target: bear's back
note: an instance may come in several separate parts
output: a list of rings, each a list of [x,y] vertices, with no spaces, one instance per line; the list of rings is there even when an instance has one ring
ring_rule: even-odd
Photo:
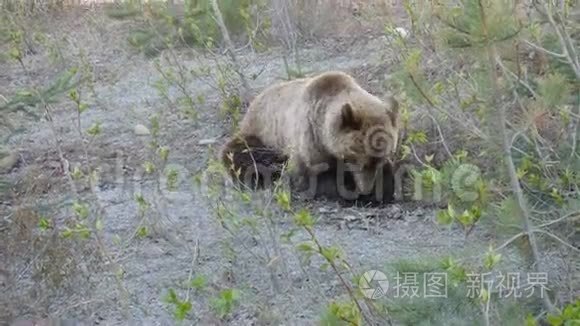
[[[266,145],[283,150],[291,144],[299,134],[303,133],[307,123],[307,115],[308,105],[304,100],[304,92],[307,79],[298,79],[290,81],[282,82],[271,86],[262,91],[251,103],[243,119],[240,124],[240,131],[242,135],[253,135],[259,137]]]

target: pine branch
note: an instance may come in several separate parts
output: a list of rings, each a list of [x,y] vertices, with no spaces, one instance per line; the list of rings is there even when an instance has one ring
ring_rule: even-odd
[[[544,8],[544,13],[553,29],[555,30],[557,36],[563,51],[563,53],[568,60],[569,64],[573,70],[578,80],[580,80],[580,63],[574,47],[573,43],[564,28],[561,29],[565,31],[561,31],[554,18],[552,14],[548,4],[546,0],[541,0],[542,4]]]
[[[519,207],[522,213],[523,221],[524,231],[528,236],[528,241],[530,245],[534,262],[534,268],[538,273],[543,269],[539,267],[541,265],[541,261],[538,247],[529,211],[529,207],[521,187],[511,152],[511,143],[506,126],[507,116],[505,105],[499,104],[500,91],[496,66],[497,51],[489,35],[489,31],[486,14],[482,0],[478,0],[479,11],[482,19],[483,36],[486,41],[486,49],[488,60],[492,89],[495,96],[492,97],[492,103],[498,110],[498,124],[499,130],[502,140],[503,153],[510,180],[510,185],[515,196]],[[555,309],[550,299],[546,295],[543,299],[545,308],[552,313]]]

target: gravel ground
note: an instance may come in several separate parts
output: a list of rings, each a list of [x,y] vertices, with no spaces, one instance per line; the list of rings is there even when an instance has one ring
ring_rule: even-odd
[[[256,234],[245,231],[229,233],[221,227],[215,216],[215,198],[209,198],[206,189],[190,181],[195,174],[205,169],[213,147],[219,145],[228,131],[219,114],[219,96],[205,79],[191,79],[186,86],[193,96],[203,95],[207,101],[199,109],[197,122],[184,119],[168,108],[153,85],[161,77],[151,61],[131,51],[123,40],[130,24],[87,16],[81,19],[55,20],[51,35],[62,35],[65,62],[77,62],[80,48],[94,68],[96,97],[89,97],[90,108],[82,118],[82,126],[100,121],[104,132],[89,149],[91,164],[108,171],[119,165],[121,173],[104,175],[97,189],[98,202],[104,209],[102,242],[58,239],[51,242],[36,229],[38,217],[27,223],[25,212],[31,209],[48,214],[59,225],[72,215],[63,205],[72,200],[60,168],[52,131],[46,121],[31,121],[21,124],[25,131],[10,138],[8,147],[19,153],[21,160],[7,177],[28,190],[2,204],[3,217],[0,232],[5,249],[0,255],[0,292],[5,293],[0,300],[0,325],[18,319],[55,317],[85,321],[89,324],[120,325],[130,320],[136,324],[170,325],[175,323],[172,312],[163,300],[169,288],[175,288],[180,296],[188,295],[193,305],[185,324],[217,324],[250,325],[268,324],[307,325],[315,323],[329,301],[346,295],[335,274],[320,269],[321,262],[315,258],[309,266],[302,265],[294,246],[305,235],[298,233],[293,245],[271,240],[292,229],[289,218],[280,213],[269,223],[259,225]],[[471,258],[481,255],[495,236],[477,228],[466,240],[461,230],[441,228],[434,223],[434,209],[412,203],[398,203],[381,208],[347,208],[328,202],[317,201],[307,203],[319,220],[315,231],[321,243],[341,246],[354,271],[383,270],[388,263],[403,259],[441,258],[452,250],[458,257]],[[372,71],[388,72],[391,68],[384,66],[385,58],[393,54],[382,37],[369,38],[337,45],[331,51],[327,46],[315,45],[300,50],[305,70],[314,72],[332,69],[358,72],[358,76],[369,88],[381,88]],[[182,182],[176,191],[165,192],[165,198],[151,203],[160,214],[149,214],[142,220],[134,196],[136,192],[148,199],[157,198],[156,183],[149,179],[133,177],[147,157],[150,136],[135,135],[136,124],[148,125],[148,118],[155,112],[163,112],[161,142],[171,148],[169,162],[180,168]],[[40,53],[26,57],[27,74],[17,65],[0,62],[0,85],[2,95],[7,96],[27,85],[46,85],[59,71],[46,55]],[[248,76],[258,75],[251,83],[256,92],[285,75],[281,53],[274,49],[257,55],[245,50],[238,54]],[[55,105],[54,123],[63,140],[65,155],[72,164],[80,162],[82,152],[73,123],[76,114],[71,105],[64,102]],[[217,319],[210,308],[210,298],[220,289],[230,287],[241,289],[242,303],[224,320]],[[180,64],[189,69],[215,65],[215,61],[196,57],[190,51],[176,51]],[[208,287],[203,291],[187,290],[183,283],[199,275],[206,276]],[[42,268],[55,265],[68,268],[58,281]],[[141,238],[132,237],[142,222],[155,226],[148,236]],[[104,246],[118,267],[110,268],[97,254]],[[53,246],[63,249],[63,265],[46,249]],[[232,199],[233,210],[254,214],[246,205]],[[505,251],[506,263],[518,266],[522,263]],[[562,262],[554,255],[552,265],[558,270]],[[171,97],[177,97],[180,91],[173,86],[169,91]],[[256,203],[269,196],[258,192]],[[273,278],[279,288],[273,289]]]

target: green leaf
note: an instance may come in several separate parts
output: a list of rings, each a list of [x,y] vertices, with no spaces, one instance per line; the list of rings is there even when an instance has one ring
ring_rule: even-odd
[[[320,325],[328,326],[349,325],[354,326],[358,326],[363,325],[363,321],[362,315],[355,302],[352,301],[348,302],[331,302],[327,308],[325,313],[320,322]]]
[[[304,208],[294,215],[294,222],[297,226],[302,227],[308,228],[309,229],[313,227],[314,225],[314,221],[310,213],[307,209]]]
[[[169,154],[170,151],[168,147],[164,146],[160,148],[159,149],[159,154],[160,158],[164,161],[167,161]]]
[[[295,229],[290,229],[288,232],[282,233],[280,237],[283,242],[286,243],[290,243],[293,237],[297,232],[297,230]]]
[[[102,131],[101,124],[98,122],[94,123],[93,123],[89,129],[87,129],[87,134],[93,137],[97,136],[97,135],[101,134]]]
[[[406,159],[412,152],[411,147],[407,145],[402,145],[401,148],[401,159]]]
[[[565,200],[564,198],[556,188],[552,188],[550,195],[554,201],[555,201],[558,206],[562,206],[565,202]]]
[[[471,226],[474,222],[474,218],[472,214],[467,210],[465,210],[457,219],[464,227]]]
[[[217,314],[219,318],[223,318],[229,314],[230,314],[233,308],[237,303],[239,299],[240,295],[239,291],[235,289],[225,289],[220,292],[217,298],[211,299],[211,305]]]
[[[74,89],[69,92],[69,98],[75,102],[78,102],[79,98],[79,94],[77,90],[75,89]]]
[[[81,169],[77,166],[72,170],[71,177],[75,180],[79,180],[83,177],[83,173]]]
[[[90,238],[91,232],[89,229],[83,227],[78,230],[77,231],[81,238],[86,239]]]
[[[145,226],[141,226],[137,231],[136,236],[140,238],[146,238],[149,233],[149,231],[147,227]]]
[[[207,283],[205,276],[201,275],[199,275],[197,276],[191,280],[190,285],[195,289],[199,291],[203,290],[205,287]]]
[[[413,131],[407,136],[406,143],[418,144],[425,144],[428,142],[428,138],[427,134],[423,131]]]
[[[19,48],[14,47],[9,50],[9,55],[12,59],[20,61],[22,58],[22,53]]]
[[[577,299],[576,301],[565,306],[560,314],[550,314],[546,317],[548,321],[551,326],[559,326],[563,325],[568,326],[576,325],[580,324],[580,299]]]
[[[150,118],[151,132],[153,136],[157,136],[159,134],[160,128],[160,124],[159,117],[156,115],[155,115]]]
[[[473,221],[476,222],[480,219],[483,213],[481,207],[477,206],[472,206],[470,210],[470,213],[473,217]]]
[[[484,267],[489,270],[490,270],[500,262],[502,255],[500,254],[496,254],[492,247],[490,247],[484,259]]]
[[[99,218],[98,218],[95,223],[95,227],[97,231],[102,231],[104,227],[102,220]]]
[[[192,306],[191,302],[187,301],[188,302],[180,302],[177,306],[175,311],[175,315],[176,319],[181,321],[185,319],[191,310]]]
[[[276,201],[278,204],[283,210],[290,211],[291,207],[290,208],[291,197],[289,192],[287,191],[282,190],[278,190],[275,195]]]
[[[340,250],[336,247],[323,247],[320,252],[323,257],[329,262],[333,262],[336,260],[334,259],[340,258]]]
[[[297,250],[304,252],[310,252],[315,251],[314,247],[309,243],[308,242],[304,242],[297,245]]]
[[[467,279],[467,270],[451,257],[447,257],[442,261],[441,265],[444,270],[448,272],[449,277],[449,281],[456,286],[461,282]]]
[[[454,208],[451,204],[448,204],[447,213],[451,219],[453,219],[457,216],[456,215]]]
[[[445,85],[440,81],[437,81],[433,86],[431,90],[431,92],[435,94],[435,95],[439,95],[442,94],[445,89]]]
[[[177,187],[178,176],[178,172],[176,169],[172,168],[171,168],[167,171],[166,175],[167,179],[167,188],[171,191],[175,191]]]
[[[529,314],[526,318],[525,321],[525,326],[536,326],[538,325],[537,322],[533,316]]]
[[[169,303],[176,303],[179,301],[176,293],[174,289],[170,288],[165,298],[165,301]]]
[[[39,221],[38,226],[41,230],[45,231],[49,229],[52,229],[52,223],[48,218],[42,217],[41,217]]]
[[[66,227],[61,233],[61,236],[65,238],[69,238],[72,237],[73,232],[70,228]]]
[[[422,54],[420,49],[415,49],[410,52],[404,63],[404,66],[407,72],[411,74],[414,74],[418,72],[420,63],[421,62]]]
[[[124,278],[126,272],[125,271],[122,266],[120,266],[116,269],[115,274],[115,276],[120,280]]]
[[[483,303],[487,303],[489,301],[490,297],[490,293],[486,288],[482,288],[484,289],[481,289],[479,297],[482,302]]]
[[[547,318],[548,321],[551,326],[559,326],[563,325],[563,318],[560,316],[553,315],[549,315]]]
[[[436,219],[439,224],[446,225],[450,225],[453,221],[453,219],[446,210],[442,210],[438,212],[436,216]]]
[[[150,174],[154,172],[155,170],[155,166],[152,162],[146,161],[148,162],[143,163],[143,167],[145,171],[145,173]]]
[[[137,203],[142,214],[149,208],[149,204],[145,199],[142,194],[135,194],[135,199]]]
[[[253,200],[252,199],[251,195],[247,192],[240,192],[240,199],[245,203],[249,203]]]
[[[88,106],[88,104],[84,103],[80,103],[78,106],[78,112],[81,113],[85,112],[87,110]]]
[[[89,215],[89,207],[85,204],[83,204],[78,202],[74,202],[73,205],[73,209],[75,213],[78,217],[82,219],[86,219]]]

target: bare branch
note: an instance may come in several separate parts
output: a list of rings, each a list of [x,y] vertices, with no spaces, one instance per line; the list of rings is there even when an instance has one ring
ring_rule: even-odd
[[[580,253],[580,249],[575,247],[554,234],[547,231],[537,229],[532,232],[543,234],[548,236],[567,247],[578,253]]]
[[[558,58],[565,58],[567,57],[563,54],[558,53],[550,51],[527,40],[524,40],[525,43],[530,46],[540,51],[555,57]]]
[[[244,102],[248,102],[251,96],[250,93],[250,87],[241,69],[239,62],[235,53],[235,49],[231,40],[220,9],[217,0],[211,0],[211,4],[215,15],[215,19],[220,29],[222,36],[224,40],[227,52],[231,59],[235,70],[239,77],[242,84],[241,87],[242,88],[240,92]]]
[[[576,211],[571,213],[570,213],[563,216],[555,220],[548,222],[545,223],[538,226],[536,227],[541,228],[542,228],[565,221],[565,220],[570,219],[570,221],[574,221],[578,220],[579,217],[580,219],[580,211]]]

